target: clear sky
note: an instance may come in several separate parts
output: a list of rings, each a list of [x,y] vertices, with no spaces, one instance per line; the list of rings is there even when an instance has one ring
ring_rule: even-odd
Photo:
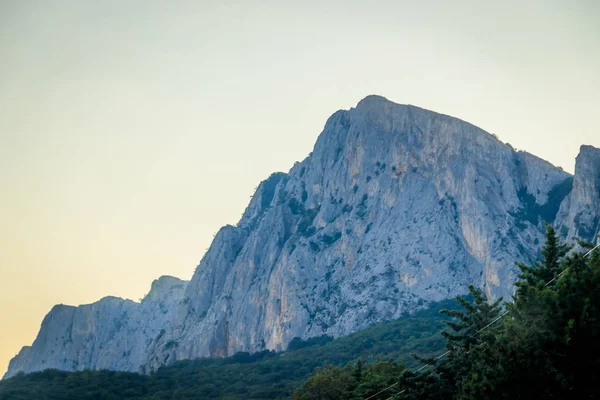
[[[328,116],[338,109],[351,107],[368,94],[380,94],[395,102],[412,104],[461,118],[498,135],[500,139],[572,171],[580,144],[600,145],[600,1],[540,1],[248,1],[56,0],[52,1],[0,0],[0,375],[20,346],[32,343],[44,316],[54,303],[83,304],[110,294],[136,300],[147,292],[153,278],[166,274],[188,279],[220,226],[237,222],[258,182],[276,170],[286,171],[310,152]]]

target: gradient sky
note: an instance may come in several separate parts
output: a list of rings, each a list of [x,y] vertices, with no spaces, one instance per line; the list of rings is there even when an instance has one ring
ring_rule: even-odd
[[[580,144],[600,145],[600,1],[350,1],[238,1],[52,1],[0,0],[0,327],[0,375],[20,346],[32,343],[43,317],[55,303],[78,304],[93,302],[108,294],[137,300],[148,291],[151,281],[164,273],[188,279],[220,226],[237,222],[258,182],[276,170],[286,171],[309,153],[328,116],[338,109],[351,107],[368,94],[380,94],[395,102],[412,104],[461,118],[498,135],[500,139],[572,171]]]

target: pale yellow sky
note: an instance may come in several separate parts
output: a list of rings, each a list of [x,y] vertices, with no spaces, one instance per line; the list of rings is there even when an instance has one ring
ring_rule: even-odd
[[[329,115],[338,109],[351,107],[368,94],[380,94],[396,102],[413,104],[464,119],[498,135],[503,140],[571,170],[580,144],[600,145],[600,40],[600,3],[593,1],[343,1],[263,2],[110,0],[59,0],[51,1],[0,0],[0,326],[0,375],[5,371],[9,358],[34,339],[42,319],[54,303],[79,304],[95,301],[107,294],[137,299],[146,293],[152,280],[164,273],[188,279],[220,225],[236,223],[257,183],[276,170],[287,171],[295,161],[305,158]]]

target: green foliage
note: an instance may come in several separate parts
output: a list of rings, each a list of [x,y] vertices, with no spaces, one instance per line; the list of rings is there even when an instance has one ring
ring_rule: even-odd
[[[547,222],[554,222],[556,216],[559,210],[560,205],[566,196],[572,191],[573,185],[573,177],[568,177],[562,182],[551,189],[548,194],[548,200],[540,210],[540,214],[543,220]]]
[[[310,240],[309,245],[312,251],[317,252],[321,251],[320,250],[320,247],[317,242],[311,241]]]
[[[53,370],[26,375],[19,375],[8,380],[0,382],[0,399],[5,400],[34,399],[76,399],[87,400],[98,399],[115,400],[124,398],[133,399],[141,399],[148,394],[147,389],[149,378],[144,375],[123,372],[107,371],[86,371],[75,373]]]
[[[532,266],[528,266],[520,263],[516,263],[522,272],[516,285],[519,301],[523,301],[529,297],[527,292],[531,289],[540,289],[549,281],[557,277],[564,267],[560,263],[571,248],[565,244],[560,244],[560,240],[555,230],[552,226],[547,226],[546,235],[545,237],[546,241],[542,251],[542,259],[539,263],[534,261]]]
[[[429,359],[424,361],[432,366],[421,373],[405,372],[398,383],[405,389],[396,399],[567,399],[600,398],[600,388],[597,384],[597,372],[600,368],[600,267],[600,256],[598,252],[586,259],[580,251],[567,256],[570,248],[561,244],[554,229],[548,226],[541,260],[531,266],[519,265],[522,271],[513,302],[506,304],[509,314],[478,334],[479,329],[495,321],[499,312],[498,304],[485,305],[472,289],[474,300],[472,306],[462,303],[466,312],[449,313],[456,318],[448,323],[450,331],[446,332],[448,355],[439,360]]]
[[[301,198],[303,203],[306,202],[306,201],[308,197],[308,193],[304,187],[302,191]]]
[[[561,244],[554,229],[548,226],[541,260],[531,266],[519,265],[522,271],[513,302],[505,304],[508,312],[502,312],[500,300],[490,303],[479,289],[469,286],[471,300],[457,298],[463,310],[441,310],[451,318],[442,334],[446,340],[446,352],[436,357],[417,357],[423,366],[415,371],[409,369],[392,374],[379,373],[366,380],[366,370],[374,371],[385,363],[370,364],[365,368],[357,363],[351,375],[351,366],[316,371],[294,394],[294,399],[317,399],[315,388],[326,388],[328,393],[338,393],[341,399],[363,399],[382,390],[374,399],[432,400],[519,399],[587,399],[600,398],[600,387],[597,383],[600,366],[600,263],[600,250],[587,259],[581,251],[568,255],[570,248]],[[374,384],[368,394],[357,391],[365,384],[356,382],[383,382],[387,379],[388,385]]]
[[[326,335],[322,335],[304,340],[298,337],[293,338],[288,345],[287,350],[288,352],[314,346],[321,346],[326,344],[332,341],[334,339],[331,337]]]
[[[567,195],[571,192],[573,184],[573,177],[568,177],[562,182],[551,189],[548,193],[548,198],[545,204],[541,205],[537,203],[535,197],[527,192],[527,188],[523,187],[517,193],[521,203],[521,208],[515,216],[520,220],[529,222],[534,225],[538,224],[540,219],[547,223],[552,223],[555,219],[561,203]]]
[[[292,400],[344,400],[363,399],[376,394],[383,389],[396,381],[405,368],[402,363],[397,363],[392,359],[374,364],[363,365],[359,358],[354,366],[336,367],[329,365],[318,369],[308,378],[306,382],[293,393]]]
[[[333,232],[331,235],[323,234],[321,237],[321,241],[327,246],[329,246],[334,243],[341,238],[342,235],[341,232],[335,231],[337,232]]]
[[[178,347],[178,342],[176,341],[170,340],[165,344],[164,349],[167,350]]]
[[[324,336],[303,340],[296,338],[291,341],[287,352],[279,353],[265,351],[253,354],[239,353],[230,358],[188,360],[176,362],[149,375],[108,371],[67,372],[52,370],[17,376],[0,382],[0,400],[128,399],[133,400],[149,399],[153,400],[172,399],[267,399],[288,398],[299,385],[318,367],[333,365],[335,369],[361,358],[365,363],[363,375],[374,374],[381,369],[394,371],[383,377],[372,377],[374,387],[392,381],[399,375],[398,364],[373,367],[378,359],[392,357],[403,360],[409,365],[416,365],[410,354],[415,353],[433,355],[443,347],[444,340],[439,332],[447,318],[439,314],[440,309],[457,306],[453,300],[433,304],[429,309],[420,311],[411,316],[407,315],[397,320],[376,325],[354,334],[336,339]],[[365,382],[360,390],[367,392],[370,384]]]
[[[303,386],[295,391],[292,397],[293,400],[336,400],[349,399],[350,393],[349,389],[355,382],[352,369],[349,365],[342,368],[329,365],[325,367],[318,367],[313,375],[311,375]]]
[[[353,206],[349,205],[350,204],[345,204],[342,209],[342,213],[349,213],[353,210]]]
[[[312,209],[306,209],[302,208],[302,216],[300,220],[297,228],[297,232],[301,235],[305,237],[310,237],[317,230],[312,224],[316,216],[320,210],[320,206]]]
[[[19,376],[0,382],[0,399],[240,399],[271,399],[291,397],[296,400],[319,399],[363,399],[375,395],[374,399],[498,400],[503,399],[591,399],[600,397],[597,375],[600,368],[600,250],[585,258],[582,252],[569,253],[570,248],[562,244],[553,228],[548,226],[541,259],[530,266],[520,265],[521,274],[513,301],[505,304],[508,314],[503,313],[500,300],[489,302],[481,291],[470,285],[468,297],[436,304],[429,309],[334,340],[325,336],[303,341],[295,337],[285,353],[265,351],[255,354],[239,353],[230,358],[181,361],[148,375],[106,371],[87,371],[70,373],[53,370]],[[400,361],[381,360],[392,356]],[[417,364],[425,367],[411,371]],[[422,355],[411,359],[407,354]],[[437,357],[445,346],[443,357]]]
[[[264,209],[268,207],[271,203],[274,197],[275,191],[280,181],[285,178],[286,174],[280,172],[274,173],[266,180],[262,182],[261,186],[261,208]]]
[[[298,201],[295,197],[293,197],[288,200],[288,206],[293,215],[297,215],[303,213],[304,211],[304,205]]]
[[[360,219],[364,219],[364,218],[366,215],[366,203],[368,199],[368,195],[367,194],[363,194],[361,201],[358,205],[356,214]]]

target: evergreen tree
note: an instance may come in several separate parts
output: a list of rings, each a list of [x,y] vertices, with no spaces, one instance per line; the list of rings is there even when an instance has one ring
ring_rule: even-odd
[[[532,266],[516,263],[522,272],[516,284],[516,292],[512,303],[507,304],[510,318],[505,321],[505,330],[499,339],[495,357],[501,360],[503,384],[499,384],[504,394],[509,394],[513,398],[544,398],[557,392],[557,381],[551,377],[552,373],[548,365],[547,350],[553,340],[552,328],[548,323],[553,314],[552,305],[556,299],[555,287],[559,276],[566,268],[565,259],[570,247],[561,243],[553,226],[546,225],[546,240],[541,252],[541,260],[532,262]]]
[[[316,369],[314,373],[310,375],[306,382],[299,388],[295,390],[292,396],[292,400],[346,400],[351,398],[350,390],[354,383],[353,368],[349,365],[343,368],[335,367],[329,364],[328,366]]]
[[[521,263],[515,263],[521,271],[518,281],[515,283],[517,296],[524,297],[528,295],[531,288],[539,288],[544,286],[553,279],[556,279],[563,269],[561,263],[563,259],[572,247],[565,244],[561,244],[555,229],[550,225],[546,225],[545,242],[541,252],[542,257],[540,262],[533,261],[531,267]]]
[[[600,362],[600,258],[597,253],[586,259],[581,251],[566,257],[570,248],[560,243],[552,227],[548,227],[546,235],[547,240],[542,251],[542,260],[531,267],[522,267],[523,274],[517,285],[517,290],[513,303],[508,304],[509,316],[505,321],[505,328],[497,337],[489,352],[479,361],[485,365],[496,365],[494,385],[487,390],[477,387],[465,398],[465,390],[457,398],[489,399],[579,399],[600,397],[597,381]]]
[[[376,394],[382,390],[398,382],[398,378],[405,369],[404,364],[395,362],[392,358],[387,361],[380,362],[363,367],[363,373],[360,382],[357,387],[352,390],[352,400],[362,400]],[[376,398],[386,399],[394,392],[386,391]]]
[[[473,301],[460,297],[456,298],[464,310],[444,310],[440,312],[453,318],[447,322],[448,329],[441,333],[447,340],[446,347],[447,351],[442,358],[417,358],[425,365],[431,365],[430,369],[418,374],[407,372],[402,376],[401,381],[406,388],[405,392],[398,397],[404,399],[423,398],[452,399],[456,398],[456,393],[461,391],[464,385],[472,385],[473,374],[482,374],[484,371],[477,361],[481,358],[482,352],[487,351],[483,345],[493,344],[495,337],[501,328],[500,318],[502,298],[490,303],[481,290],[469,284],[468,288]]]

